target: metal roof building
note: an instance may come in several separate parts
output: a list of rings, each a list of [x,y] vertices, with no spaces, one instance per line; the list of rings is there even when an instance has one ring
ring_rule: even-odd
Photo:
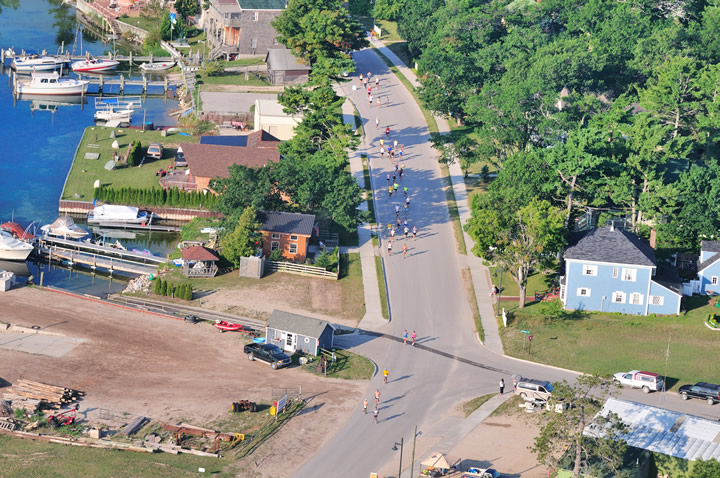
[[[629,428],[630,432],[622,438],[631,446],[692,461],[699,460],[720,459],[720,422],[710,420],[669,410],[632,402],[610,398],[606,402],[598,414],[604,416],[611,412],[616,413]],[[602,428],[592,425],[585,430],[585,436],[602,436]]]

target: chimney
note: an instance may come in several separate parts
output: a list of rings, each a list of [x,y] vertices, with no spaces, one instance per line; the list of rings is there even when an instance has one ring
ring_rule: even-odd
[[[650,233],[650,235],[649,244],[652,249],[655,249],[656,247],[656,230],[653,228]]]
[[[610,231],[615,231],[615,228],[614,221],[610,221]]]

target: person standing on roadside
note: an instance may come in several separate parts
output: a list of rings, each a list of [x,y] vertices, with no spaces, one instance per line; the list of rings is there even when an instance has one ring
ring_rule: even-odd
[[[501,378],[499,384],[500,394],[501,396],[504,392],[505,385],[504,380],[505,379]]]

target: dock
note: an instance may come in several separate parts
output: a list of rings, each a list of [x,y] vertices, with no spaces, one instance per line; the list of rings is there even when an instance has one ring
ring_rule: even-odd
[[[149,223],[144,224],[146,225],[121,222],[99,222],[90,224],[100,227],[140,231],[176,232],[180,232],[183,226],[160,225]]]
[[[161,80],[150,81],[144,73],[140,79],[127,79],[121,74],[119,78],[107,78],[100,75],[94,76],[90,76],[82,74],[78,74],[79,79],[88,81],[90,85],[98,85],[98,92],[102,93],[105,86],[119,86],[120,93],[124,92],[126,86],[138,86],[142,87],[142,92],[146,93],[150,87],[162,88],[165,94],[171,87],[179,87],[183,84],[181,80],[171,80],[166,76]]]
[[[145,275],[156,272],[159,265],[166,263],[166,258],[162,257],[84,242],[51,237],[41,237],[38,242],[38,248],[41,255],[48,258],[49,263],[53,260],[67,261],[73,264],[80,264],[95,269],[99,268],[107,270],[111,273],[115,271],[129,272],[134,274]]]

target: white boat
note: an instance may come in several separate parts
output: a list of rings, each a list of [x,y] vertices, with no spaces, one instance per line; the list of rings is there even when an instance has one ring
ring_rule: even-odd
[[[24,56],[18,56],[13,59],[11,66],[18,72],[50,71],[58,69],[62,66],[64,66],[69,62],[65,59],[51,56],[28,55]]]
[[[90,73],[97,72],[102,72],[116,69],[120,62],[114,60],[90,59],[77,61],[72,63],[71,67],[74,72]]]
[[[169,69],[175,66],[175,62],[159,62],[155,63],[144,63],[139,66],[139,68],[145,71],[152,72],[164,71]]]
[[[15,261],[24,261],[30,254],[33,250],[33,245],[18,239],[8,232],[0,229],[0,260]]]
[[[77,95],[83,95],[87,90],[89,81],[66,78],[61,78],[57,72],[50,72],[48,73],[33,73],[31,81],[18,81],[16,88],[19,95],[49,95],[54,96]]]
[[[135,110],[133,109],[118,109],[111,106],[105,109],[101,110],[95,112],[94,116],[95,120],[100,121],[116,121],[125,122],[129,123]]]
[[[78,226],[70,216],[61,216],[51,224],[43,226],[39,229],[46,235],[60,237],[67,239],[79,239],[89,235],[88,231]]]
[[[112,225],[128,224],[149,224],[152,220],[152,215],[144,211],[140,211],[137,207],[118,205],[110,205],[106,204],[95,207],[93,211],[88,214],[88,223]]]

